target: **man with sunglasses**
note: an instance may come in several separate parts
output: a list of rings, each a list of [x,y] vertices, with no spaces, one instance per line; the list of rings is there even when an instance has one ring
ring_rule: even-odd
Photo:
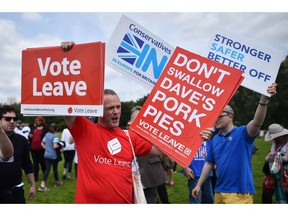
[[[14,107],[7,105],[3,105],[0,109],[0,124],[2,128],[0,134],[4,131],[9,138],[13,146],[14,150],[14,155],[7,160],[0,163],[0,203],[26,203],[23,186],[24,184],[22,180],[22,168],[25,173],[31,185],[29,192],[28,199],[32,199],[35,195],[36,190],[33,169],[33,165],[30,159],[28,142],[25,137],[14,132],[15,127],[17,119],[16,114]]]
[[[197,198],[202,185],[208,177],[215,164],[216,166],[216,172],[217,178],[215,188],[215,192],[214,203],[221,204],[227,203],[228,204],[238,204],[242,203],[251,204],[253,203],[253,195],[255,192],[252,170],[252,160],[253,144],[255,139],[259,133],[265,118],[269,101],[269,97],[261,95],[261,97],[253,119],[246,125],[236,127],[233,122],[234,112],[230,105],[226,106],[215,123],[215,128],[220,131],[212,138],[210,148],[210,154],[208,154],[199,180],[192,192],[193,197]],[[267,92],[272,96],[276,94],[277,83],[274,83],[268,87]]]

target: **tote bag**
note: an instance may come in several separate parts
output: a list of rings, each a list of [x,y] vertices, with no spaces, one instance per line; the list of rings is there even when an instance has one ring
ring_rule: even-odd
[[[139,171],[139,167],[132,143],[130,137],[129,132],[126,130],[124,130],[129,139],[130,144],[132,148],[133,156],[134,158],[132,162],[132,174],[134,197],[134,203],[137,204],[147,204],[147,203],[144,192],[143,187],[141,180],[141,176]]]

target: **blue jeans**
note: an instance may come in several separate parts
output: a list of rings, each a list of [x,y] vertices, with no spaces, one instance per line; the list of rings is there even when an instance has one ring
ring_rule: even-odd
[[[204,182],[197,198],[192,197],[191,192],[192,194],[192,191],[198,183],[199,177],[195,177],[195,179],[188,179],[189,197],[189,203],[192,204],[210,203],[210,204],[214,203],[214,199],[212,186],[211,177],[208,177],[206,181]]]

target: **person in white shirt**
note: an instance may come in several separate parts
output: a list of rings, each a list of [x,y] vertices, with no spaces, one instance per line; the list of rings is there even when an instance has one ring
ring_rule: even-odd
[[[73,165],[73,161],[75,154],[75,143],[70,144],[69,141],[69,137],[70,139],[71,135],[70,131],[66,128],[62,131],[61,141],[63,141],[67,144],[66,145],[63,149],[64,161],[63,178],[64,179],[68,178],[66,179],[70,180],[71,178],[71,174]]]
[[[28,123],[22,122],[21,125],[21,131],[23,135],[24,135],[27,140],[29,139],[29,135],[31,131],[31,130]]]

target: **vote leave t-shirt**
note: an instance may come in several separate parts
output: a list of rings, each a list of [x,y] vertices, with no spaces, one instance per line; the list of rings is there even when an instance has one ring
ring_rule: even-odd
[[[131,163],[133,159],[132,149],[127,136],[123,130],[119,128],[113,129],[115,130],[105,128],[88,120],[84,117],[76,117],[75,121],[70,131],[75,141],[78,157],[78,168],[75,203],[133,203],[133,195],[132,190],[133,184],[132,180]],[[129,129],[129,132],[136,156],[139,155],[147,155],[150,151],[152,147],[151,143],[134,132]]]

